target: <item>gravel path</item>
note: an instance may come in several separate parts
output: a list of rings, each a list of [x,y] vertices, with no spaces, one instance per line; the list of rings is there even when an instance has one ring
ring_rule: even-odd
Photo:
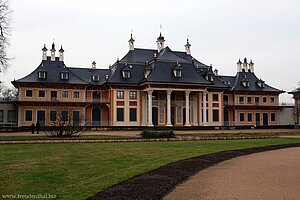
[[[203,199],[226,200],[237,199],[250,200],[254,199],[275,200],[284,199],[295,200],[300,198],[300,147],[292,148],[271,151],[258,153],[240,157],[225,161],[214,166],[206,169],[191,177],[190,179],[176,187],[175,190],[165,197],[166,200]]]
[[[146,200],[151,199],[155,200],[164,198],[167,195],[177,186],[190,178],[201,171],[207,168],[223,161],[231,159],[237,157],[254,153],[290,147],[300,147],[300,143],[295,144],[287,144],[253,148],[238,150],[228,151],[204,155],[197,157],[172,163],[159,168],[149,172],[139,175],[128,180],[115,185],[105,190],[98,193],[88,199],[95,200],[134,200]],[[189,199],[202,199],[197,197],[195,198],[186,198]]]

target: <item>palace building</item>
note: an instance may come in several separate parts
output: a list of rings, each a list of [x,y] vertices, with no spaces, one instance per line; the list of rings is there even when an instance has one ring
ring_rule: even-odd
[[[157,40],[157,49],[143,49],[134,47],[134,40],[131,35],[129,42],[129,52],[121,59],[116,61],[113,65],[106,69],[97,69],[95,61],[90,68],[76,68],[64,65],[64,51],[61,47],[57,58],[54,43],[48,56],[46,45],[42,50],[42,60],[39,66],[31,73],[23,78],[12,82],[19,92],[19,99],[15,103],[18,109],[18,126],[28,126],[39,121],[42,125],[50,126],[58,120],[59,116],[65,120],[80,121],[81,126],[92,126],[96,127],[107,126],[209,126],[278,125],[279,104],[278,97],[283,91],[271,87],[262,80],[257,78],[254,72],[254,63],[245,59],[237,62],[237,73],[233,76],[227,76],[219,75],[217,71],[199,61],[191,55],[191,45],[188,39],[184,51],[174,51],[165,45],[165,38],[160,34]]]

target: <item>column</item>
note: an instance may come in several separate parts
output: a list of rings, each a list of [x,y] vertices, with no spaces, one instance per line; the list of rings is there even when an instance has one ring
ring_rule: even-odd
[[[186,121],[184,126],[191,126],[189,118],[189,97],[190,91],[185,91],[185,95],[186,101],[185,105],[186,109],[186,114],[185,112],[186,116]]]
[[[149,90],[147,91],[148,93],[148,121],[147,126],[153,126],[152,117],[152,96],[153,90]]]
[[[171,119],[171,96],[172,90],[167,90],[167,122],[166,126],[172,126]]]
[[[22,117],[21,108],[22,107],[18,106],[18,112],[17,110],[18,114],[17,112],[18,118],[17,119],[18,127],[21,127],[22,125]]]
[[[206,103],[207,93],[205,92],[204,91],[202,96],[203,98],[203,117],[202,115],[203,119],[203,125],[207,125],[207,101]]]

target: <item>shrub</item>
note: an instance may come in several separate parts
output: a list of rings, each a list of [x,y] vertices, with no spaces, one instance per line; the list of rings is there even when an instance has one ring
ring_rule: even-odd
[[[173,130],[168,130],[162,131],[152,130],[146,129],[141,132],[141,137],[144,138],[174,138],[175,136],[175,134]]]

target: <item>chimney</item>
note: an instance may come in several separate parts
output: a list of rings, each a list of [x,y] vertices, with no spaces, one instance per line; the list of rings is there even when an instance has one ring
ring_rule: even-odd
[[[243,69],[245,71],[247,71],[248,67],[247,58],[246,57],[244,58]]]
[[[61,47],[59,51],[59,61],[64,61],[64,51],[62,47],[62,44]]]
[[[242,72],[242,63],[239,58],[239,61],[237,63],[237,72]]]
[[[52,47],[51,51],[50,49],[51,53],[51,61],[55,61],[55,50],[56,52],[55,48],[55,44],[53,42]]]
[[[164,42],[165,42],[164,38],[161,34],[161,31],[159,36],[159,38],[158,36],[156,43],[157,41],[157,47],[159,53],[164,47]]]
[[[191,55],[191,48],[190,50],[191,44],[189,43],[189,39],[187,37],[187,44],[186,42],[185,48],[186,54]]]
[[[45,43],[44,46],[42,50],[43,54],[42,52],[42,60],[47,60],[47,52],[48,48],[47,50]]]
[[[254,62],[253,64],[252,60],[250,60],[249,67],[249,72],[254,73]]]
[[[129,50],[134,50],[134,41],[135,41],[132,36],[132,32],[131,35],[131,37],[129,41],[128,40],[129,44]]]

